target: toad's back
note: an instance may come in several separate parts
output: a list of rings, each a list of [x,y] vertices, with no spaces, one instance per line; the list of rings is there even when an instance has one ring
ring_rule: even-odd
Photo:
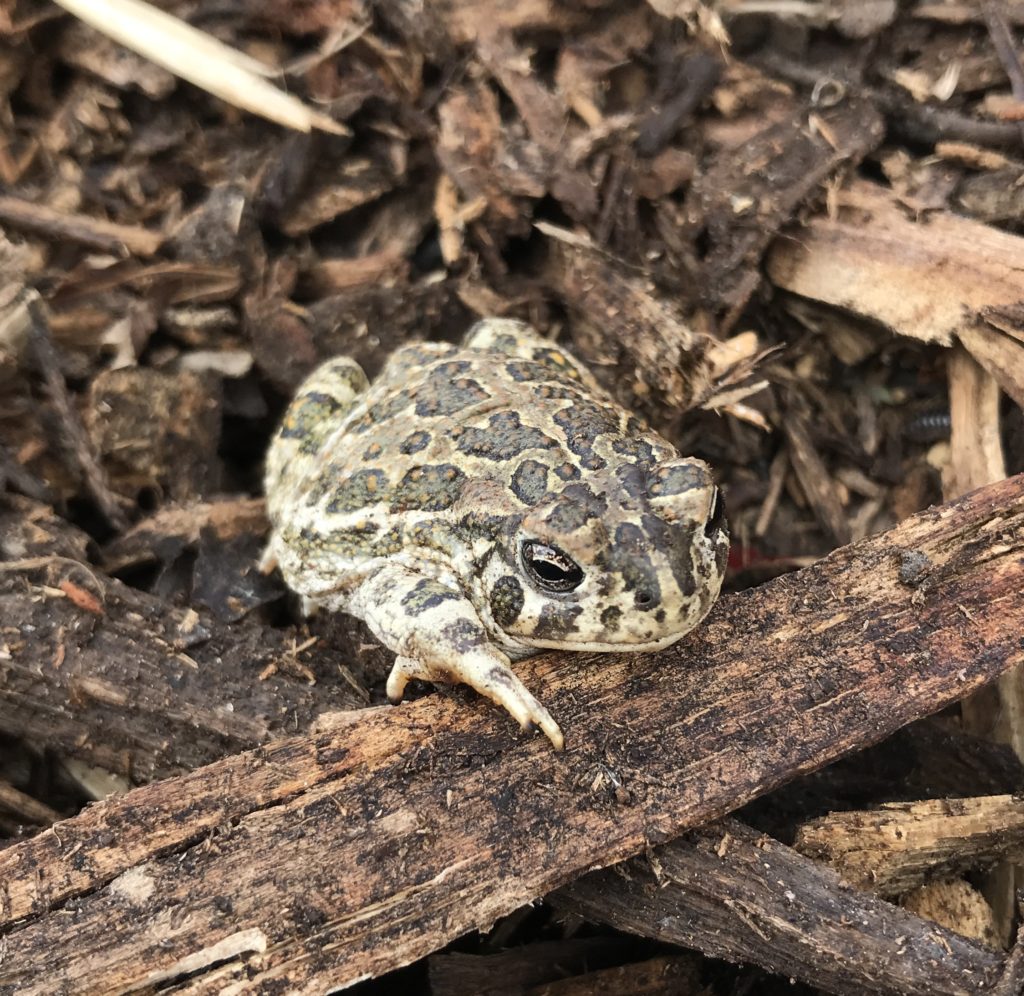
[[[351,555],[377,556],[396,539],[396,527],[413,520],[420,525],[429,514],[449,511],[471,481],[491,480],[503,488],[488,492],[488,499],[509,510],[535,507],[547,497],[608,468],[627,465],[644,472],[673,453],[671,447],[607,397],[583,368],[563,350],[508,334],[490,334],[483,343],[477,334],[471,345],[415,344],[396,351],[376,381],[353,404],[332,406],[328,392],[309,392],[309,418],[295,415],[296,450],[306,449],[287,463],[288,483],[281,491],[289,512],[331,523],[333,531],[349,534]],[[303,422],[316,423],[307,432]]]

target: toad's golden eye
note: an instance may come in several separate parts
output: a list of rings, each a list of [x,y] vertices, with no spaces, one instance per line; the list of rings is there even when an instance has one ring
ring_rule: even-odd
[[[566,592],[574,590],[583,582],[584,572],[574,561],[558,548],[537,541],[527,540],[521,544],[521,555],[523,563],[532,580],[542,589],[553,592]]]

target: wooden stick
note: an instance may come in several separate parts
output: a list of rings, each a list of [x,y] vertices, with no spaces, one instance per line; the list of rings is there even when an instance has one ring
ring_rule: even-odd
[[[731,810],[803,772],[811,771],[963,696],[1024,658],[1024,476],[1017,476],[907,520],[888,533],[857,543],[800,572],[721,601],[703,627],[658,655],[551,655],[522,662],[522,678],[555,714],[567,735],[567,751],[553,752],[544,739],[514,733],[506,716],[463,693],[431,696],[322,735],[281,741],[94,806],[37,837],[0,853],[0,925],[7,924],[0,982],[22,993],[102,991],[151,986],[187,974],[178,991],[212,993],[232,984],[301,993],[341,987],[408,963],[586,872],[627,858]]]
[[[105,251],[150,257],[157,252],[163,241],[163,235],[140,226],[124,225],[86,215],[69,213],[45,205],[34,203],[12,195],[0,195],[0,221],[19,229],[32,232],[57,241],[67,240]]]
[[[60,442],[79,471],[86,488],[102,514],[115,529],[123,529],[127,523],[126,516],[110,486],[108,475],[85,428],[65,382],[53,341],[45,308],[38,296],[32,296],[27,305],[32,322],[29,340],[34,360],[43,378],[62,431]]]
[[[966,996],[993,991],[1008,960],[997,952],[870,895],[848,888],[837,873],[734,820],[727,820],[692,833],[623,866],[584,877],[553,897],[556,905],[626,931],[701,950],[710,956],[759,965],[774,974],[793,977],[829,992],[854,996],[870,993],[906,996]]]

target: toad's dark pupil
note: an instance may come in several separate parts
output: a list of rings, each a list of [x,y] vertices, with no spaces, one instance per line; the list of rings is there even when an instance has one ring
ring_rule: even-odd
[[[704,527],[705,534],[709,536],[725,528],[725,507],[724,500],[719,489],[716,488],[713,496],[711,512]]]
[[[583,581],[583,571],[576,563],[559,549],[536,541],[528,541],[523,544],[523,560],[534,579],[540,587],[550,591],[565,592],[575,589]]]

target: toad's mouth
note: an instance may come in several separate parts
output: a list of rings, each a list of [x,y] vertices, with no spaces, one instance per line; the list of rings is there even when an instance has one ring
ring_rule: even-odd
[[[576,640],[566,639],[555,640],[551,639],[519,638],[531,646],[546,649],[555,649],[582,652],[650,652],[662,650],[670,646],[684,636],[688,630],[670,634],[657,640],[643,641],[632,640],[625,638],[619,641]]]

